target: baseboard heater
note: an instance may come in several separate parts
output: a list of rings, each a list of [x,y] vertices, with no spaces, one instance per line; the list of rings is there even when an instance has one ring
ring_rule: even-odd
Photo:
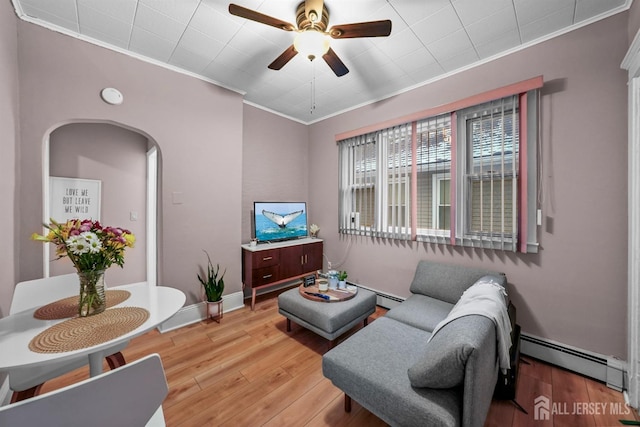
[[[521,336],[521,353],[554,365],[606,383],[608,387],[620,391],[626,388],[626,362],[611,356],[605,356],[531,335],[524,333]]]
[[[542,361],[606,383],[608,387],[620,391],[626,388],[627,381],[626,362],[611,356],[605,356],[595,353],[531,335],[522,332],[521,337],[521,355],[533,357]],[[393,308],[403,302],[403,298],[353,283],[349,283],[371,291],[377,295],[377,305],[389,309]]]
[[[402,303],[406,299],[394,295],[383,293],[374,289],[369,288],[352,282],[348,282],[348,284],[357,286],[375,293],[377,297],[377,301],[376,304],[381,307],[388,309],[390,309]]]

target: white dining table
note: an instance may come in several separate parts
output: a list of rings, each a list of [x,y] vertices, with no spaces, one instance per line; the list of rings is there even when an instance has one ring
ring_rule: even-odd
[[[39,353],[29,349],[29,343],[39,334],[49,328],[68,319],[42,320],[34,317],[35,308],[28,309],[5,317],[0,319],[0,372],[16,368],[27,368],[31,366],[38,366],[57,361],[61,361],[81,355],[88,355],[91,377],[102,373],[102,360],[105,356],[104,351],[112,346],[128,341],[153,329],[170,318],[184,305],[186,298],[183,292],[175,288],[159,286],[151,286],[146,282],[137,283],[107,288],[110,290],[124,290],[129,291],[130,295],[127,299],[113,307],[137,307],[146,309],[150,316],[138,327],[116,338],[88,347],[72,351]]]

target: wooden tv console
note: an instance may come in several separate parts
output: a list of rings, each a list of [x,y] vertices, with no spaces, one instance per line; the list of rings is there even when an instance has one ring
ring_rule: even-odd
[[[248,244],[242,244],[242,274],[243,288],[250,287],[252,292],[251,303],[251,310],[255,309],[255,302],[256,290],[295,280],[313,274],[322,269],[323,261],[323,240],[314,238],[302,239],[271,243],[263,243],[252,246]]]

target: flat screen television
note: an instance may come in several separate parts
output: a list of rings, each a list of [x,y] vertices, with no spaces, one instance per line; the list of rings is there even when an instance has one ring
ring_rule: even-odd
[[[294,239],[303,238],[308,236],[308,228],[306,202],[254,202],[254,238],[259,242],[270,242]]]

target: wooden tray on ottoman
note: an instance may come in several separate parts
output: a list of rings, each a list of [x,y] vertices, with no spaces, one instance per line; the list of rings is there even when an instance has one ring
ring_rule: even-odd
[[[299,291],[302,296],[307,299],[320,302],[339,302],[348,300],[355,297],[357,293],[357,287],[352,291],[345,289],[338,289],[334,290],[330,289],[325,292],[320,292],[316,284],[309,286],[305,287],[304,285],[299,285]],[[318,294],[325,295],[329,297],[329,299],[325,299],[321,297],[313,295],[311,294]]]

